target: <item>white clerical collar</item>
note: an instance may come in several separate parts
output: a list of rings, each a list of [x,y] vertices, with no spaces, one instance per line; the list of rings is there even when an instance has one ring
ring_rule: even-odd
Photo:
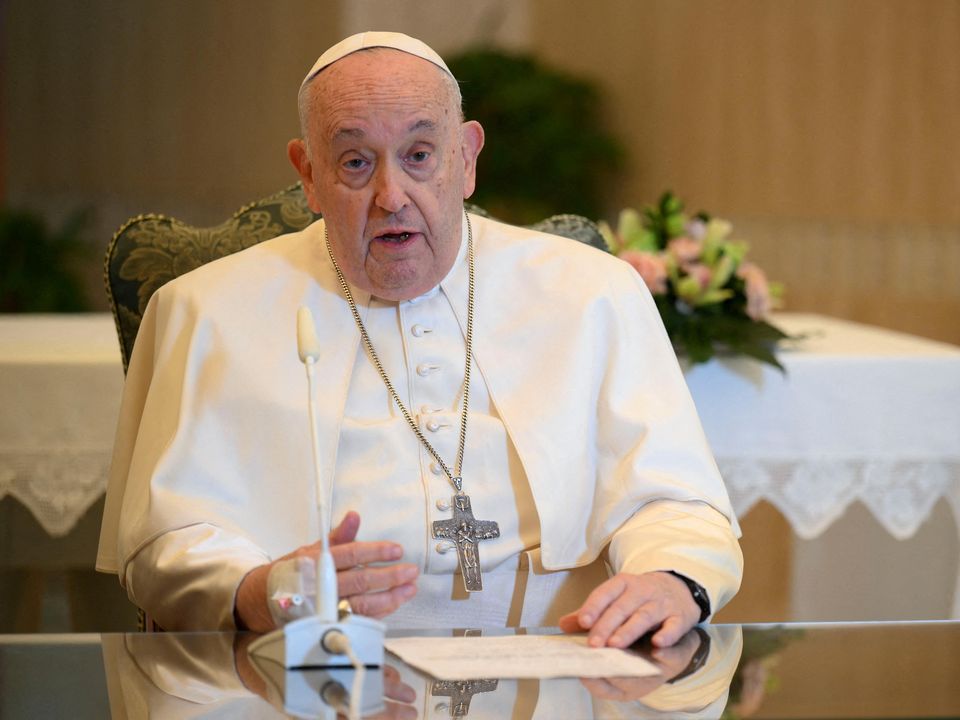
[[[436,297],[440,290],[440,286],[439,284],[426,292],[416,297],[401,302],[401,304],[405,303],[411,305],[415,305],[422,302]]]

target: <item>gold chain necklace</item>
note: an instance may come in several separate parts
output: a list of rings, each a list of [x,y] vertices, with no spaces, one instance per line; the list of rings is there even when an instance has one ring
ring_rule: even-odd
[[[499,537],[499,527],[495,521],[478,520],[473,517],[470,499],[462,490],[462,469],[468,414],[474,307],[475,276],[474,271],[474,252],[472,226],[469,216],[465,213],[468,235],[468,295],[465,369],[458,449],[453,473],[426,438],[399,397],[385,371],[361,319],[351,291],[331,249],[325,221],[324,228],[325,244],[343,293],[347,301],[363,342],[366,352],[408,425],[422,444],[439,464],[456,491],[452,499],[453,519],[433,522],[433,536],[450,540],[456,544],[460,569],[466,590],[471,592],[482,590],[482,580],[476,544],[481,540]]]

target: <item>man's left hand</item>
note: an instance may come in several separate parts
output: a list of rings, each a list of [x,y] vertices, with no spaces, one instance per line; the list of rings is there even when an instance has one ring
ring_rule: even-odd
[[[618,702],[628,702],[640,700],[663,685],[679,675],[689,666],[702,642],[700,634],[694,631],[689,631],[675,644],[669,647],[659,647],[648,653],[641,650],[641,654],[652,662],[660,672],[656,675],[635,677],[581,678],[580,680],[593,697],[604,700],[610,700]]]
[[[560,627],[566,632],[589,632],[588,642],[590,646],[624,648],[649,631],[655,630],[650,642],[659,647],[671,646],[684,636],[697,622],[700,616],[700,610],[686,585],[678,578],[666,572],[651,572],[642,574],[619,573],[598,586],[579,609],[560,618]]]

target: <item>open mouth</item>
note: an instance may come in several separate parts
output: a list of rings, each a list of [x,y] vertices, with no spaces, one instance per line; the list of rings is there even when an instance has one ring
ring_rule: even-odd
[[[390,246],[402,246],[412,241],[419,236],[417,232],[406,232],[386,233],[376,236],[375,240]]]

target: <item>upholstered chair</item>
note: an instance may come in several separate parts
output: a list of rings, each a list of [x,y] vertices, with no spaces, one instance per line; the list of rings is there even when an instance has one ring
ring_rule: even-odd
[[[285,233],[301,230],[320,217],[309,209],[301,184],[297,183],[279,192],[244,206],[222,223],[213,227],[201,228],[190,226],[176,219],[156,214],[139,215],[123,224],[110,242],[105,259],[105,286],[119,335],[124,371],[126,372],[143,314],[149,300],[155,291],[169,281],[206,263]],[[529,227],[563,236],[603,249],[606,245],[596,225],[585,217],[566,214],[550,217]],[[138,614],[140,630],[160,630],[141,609]],[[483,209],[467,204],[467,211],[489,217]]]

